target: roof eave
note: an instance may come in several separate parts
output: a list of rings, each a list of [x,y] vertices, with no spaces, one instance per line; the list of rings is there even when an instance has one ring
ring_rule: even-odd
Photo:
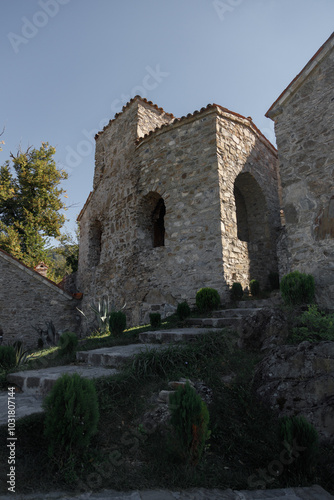
[[[274,120],[276,116],[282,113],[283,107],[290,98],[300,87],[312,72],[328,54],[332,50],[334,46],[334,32],[331,35],[308,62],[299,73],[284,90],[277,99],[272,105],[266,113],[265,116],[270,119]]]

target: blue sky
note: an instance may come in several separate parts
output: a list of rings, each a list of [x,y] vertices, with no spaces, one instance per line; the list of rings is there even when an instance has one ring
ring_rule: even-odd
[[[94,167],[94,135],[133,95],[140,94],[178,117],[194,111],[210,103],[217,103],[245,116],[251,116],[254,122],[271,141],[275,142],[272,122],[263,115],[284,89],[330,35],[333,30],[334,0],[2,0],[0,24],[1,54],[1,71],[0,129],[5,126],[3,150],[0,154],[1,165],[20,147],[24,150],[29,146],[39,148],[43,141],[56,147],[56,162],[70,174],[63,186],[67,191],[69,208],[66,212],[66,230],[74,230],[75,220],[91,189]]]

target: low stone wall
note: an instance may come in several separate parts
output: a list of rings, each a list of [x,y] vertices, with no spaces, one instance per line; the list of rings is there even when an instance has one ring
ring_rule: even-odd
[[[78,332],[80,319],[76,307],[79,302],[48,279],[22,264],[11,256],[0,250],[0,328],[2,332],[4,344],[9,344],[17,340],[21,340],[27,348],[33,348],[37,346],[39,335],[38,330],[46,331],[48,323],[52,322],[55,328],[57,337],[65,330]]]
[[[314,425],[321,437],[327,440],[334,440],[334,342],[320,342],[315,344],[305,341],[296,346],[288,345],[278,347],[262,360],[257,368],[254,379],[254,386],[260,398],[270,404],[271,408],[277,411],[280,417],[287,415],[291,416],[300,414],[306,417],[308,421]]]

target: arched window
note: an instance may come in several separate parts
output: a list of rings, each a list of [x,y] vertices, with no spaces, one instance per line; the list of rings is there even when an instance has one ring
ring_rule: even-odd
[[[89,262],[92,267],[94,267],[98,265],[100,261],[101,250],[102,230],[102,225],[99,220],[95,220],[92,224],[90,228],[89,239]]]
[[[153,247],[159,247],[164,246],[165,240],[165,232],[164,219],[166,211],[164,200],[160,198],[154,210],[152,215],[153,227]]]
[[[147,249],[152,248],[161,247],[165,245],[165,221],[166,207],[163,199],[159,193],[155,192],[149,192],[142,200],[141,209],[138,215],[139,225],[139,230],[138,234],[139,238],[142,242],[142,247]]]

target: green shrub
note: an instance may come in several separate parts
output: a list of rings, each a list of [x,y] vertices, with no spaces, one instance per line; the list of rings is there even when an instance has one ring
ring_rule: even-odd
[[[258,296],[260,292],[260,284],[258,280],[254,279],[252,280],[251,280],[249,285],[250,287],[250,291],[252,296]]]
[[[124,312],[120,311],[115,311],[110,313],[109,322],[109,326],[111,334],[116,335],[120,335],[126,328],[126,316]]]
[[[243,296],[243,292],[242,285],[238,282],[236,282],[232,284],[231,293],[231,300],[234,301],[241,300]]]
[[[0,368],[3,370],[7,371],[16,366],[16,355],[14,347],[10,346],[0,346]]]
[[[217,290],[211,288],[205,287],[207,288],[201,288],[196,294],[196,305],[197,309],[201,312],[206,312],[211,311],[217,308],[220,304],[220,297]]]
[[[209,420],[209,413],[206,405],[187,381],[186,386],[180,386],[170,397],[171,424],[173,428],[173,433],[172,444],[174,453],[183,461],[192,465],[196,465],[199,461],[204,450],[206,440],[210,438],[210,432],[208,428]]]
[[[280,287],[279,277],[279,273],[277,272],[270,272],[268,277],[271,290],[278,290]]]
[[[45,412],[44,434],[48,442],[48,452],[50,457],[54,457],[60,461],[68,459],[88,446],[92,436],[96,433],[99,417],[98,400],[94,384],[91,380],[82,378],[77,374],[70,375],[65,373],[57,381],[50,392],[46,397],[43,404]]]
[[[317,464],[319,448],[318,445],[318,434],[315,428],[302,416],[295,416],[291,417],[285,416],[280,421],[280,441],[284,443],[292,463],[288,466],[300,472],[310,472],[313,466]]]
[[[74,353],[78,345],[78,338],[76,334],[72,332],[65,332],[60,336],[58,344],[59,348],[59,353],[61,356],[66,355],[70,355]]]
[[[150,324],[153,328],[157,328],[161,326],[161,314],[159,313],[150,313],[149,317],[150,319]]]
[[[190,316],[190,308],[187,302],[185,301],[183,302],[178,304],[176,313],[179,319],[182,320],[183,320]]]
[[[329,314],[319,311],[317,305],[309,305],[307,310],[299,317],[299,326],[294,327],[291,339],[293,343],[301,342],[306,340],[312,342],[317,342],[323,340],[327,340],[334,341],[334,313]]]
[[[283,299],[285,303],[289,305],[308,304],[312,302],[314,298],[315,289],[315,285],[313,276],[308,274],[301,273],[298,271],[294,271],[284,276],[281,281],[280,286],[281,294]]]

